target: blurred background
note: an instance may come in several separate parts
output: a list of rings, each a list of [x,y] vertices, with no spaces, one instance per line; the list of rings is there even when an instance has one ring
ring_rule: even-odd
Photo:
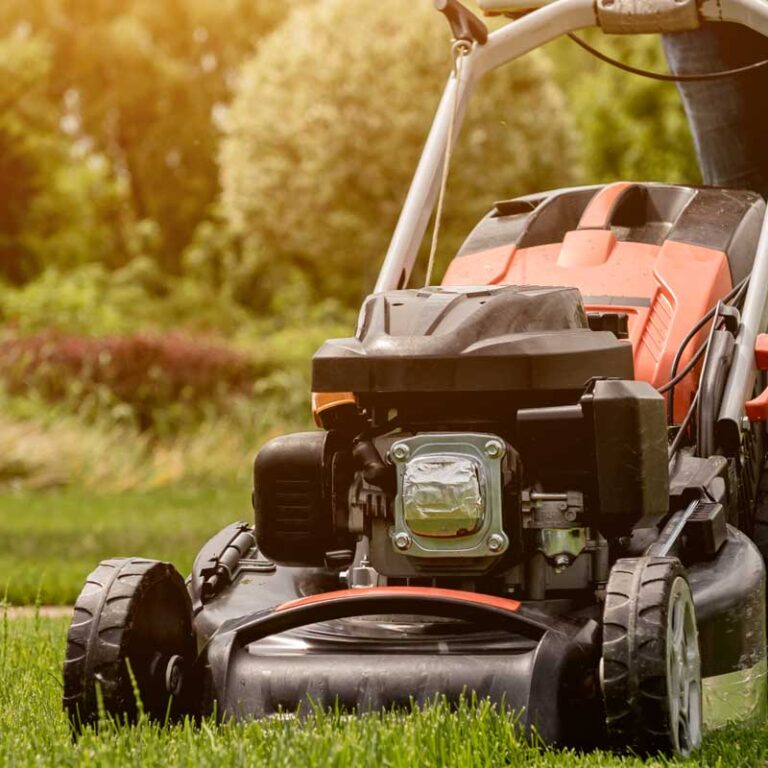
[[[250,463],[260,443],[279,432],[309,427],[309,361],[325,337],[351,335],[359,302],[371,289],[450,66],[449,29],[426,0],[2,0],[0,18],[0,592],[11,602],[71,603],[88,571],[107,555],[142,555],[170,558],[184,571],[206,537],[231,520],[249,518]],[[493,201],[551,187],[616,179],[699,181],[687,127],[674,86],[631,77],[597,62],[565,39],[493,75],[476,96],[453,165],[439,258],[443,266]],[[657,40],[590,39],[604,50],[642,67],[665,69]]]

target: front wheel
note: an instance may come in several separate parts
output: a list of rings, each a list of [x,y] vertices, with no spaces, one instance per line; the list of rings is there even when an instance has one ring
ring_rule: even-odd
[[[162,722],[190,714],[194,703],[188,699],[192,683],[191,669],[195,658],[191,603],[182,577],[171,564],[135,558],[103,561],[89,577],[76,603],[68,635],[64,667],[64,689],[63,704],[75,735],[85,726],[98,724],[102,713],[121,722],[134,722],[142,710],[153,720]]]
[[[700,746],[702,737],[702,696],[701,669],[695,611],[691,591],[684,568],[676,558],[643,557],[618,560],[611,571],[606,593],[601,678],[605,703],[607,732],[614,745],[632,748],[643,753],[667,752],[687,756]]]

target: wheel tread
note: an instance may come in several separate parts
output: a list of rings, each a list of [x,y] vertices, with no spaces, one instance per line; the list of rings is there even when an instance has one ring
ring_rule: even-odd
[[[104,560],[88,577],[76,602],[67,637],[67,648],[63,666],[64,688],[62,702],[75,734],[85,726],[97,723],[99,713],[97,687],[101,688],[101,698],[106,712],[121,719],[130,719],[137,713],[132,683],[124,660],[131,634],[135,629],[134,613],[141,610],[142,597],[152,585],[165,579],[180,609],[186,612],[187,629],[186,652],[194,653],[189,596],[182,578],[170,564],[139,558]],[[160,720],[166,716],[166,706],[162,706],[163,711],[155,713]]]
[[[618,560],[612,570],[606,592],[604,611],[603,670],[603,689],[608,734],[613,746],[627,748],[644,754],[668,751],[673,747],[670,731],[670,715],[666,690],[666,657],[668,596],[673,582],[685,573],[677,558],[642,558]]]

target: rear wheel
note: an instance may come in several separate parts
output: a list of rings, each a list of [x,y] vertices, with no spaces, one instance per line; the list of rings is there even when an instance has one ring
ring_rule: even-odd
[[[75,606],[73,618],[69,629],[64,667],[64,689],[63,704],[75,733],[99,720],[100,711],[120,721],[135,721],[141,709],[152,719],[163,722],[189,713],[190,671],[195,658],[195,646],[190,599],[182,577],[170,564],[145,559],[116,559],[102,562],[88,578]]]
[[[669,752],[687,755],[700,746],[702,735],[702,715],[701,672],[695,611],[691,592],[683,566],[674,558],[644,557],[620,560],[613,566],[607,588],[604,615],[604,633],[601,675],[606,712],[608,734],[614,745],[628,747],[644,753]]]

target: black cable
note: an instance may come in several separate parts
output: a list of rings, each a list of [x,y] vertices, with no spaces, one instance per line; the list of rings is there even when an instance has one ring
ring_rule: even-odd
[[[669,392],[669,424],[674,423],[674,389],[677,384],[678,368],[682,356],[690,343],[701,330],[715,315],[718,305],[716,305],[697,322],[682,341],[674,357],[670,373],[672,377],[660,392]],[[736,304],[740,302],[748,286],[750,277],[748,275],[719,302],[724,304],[732,302]],[[706,347],[706,342],[697,352],[703,351]]]
[[[672,379],[663,386],[658,389],[660,394],[664,394],[681,382],[692,370],[705,352],[707,344],[705,342],[697,349],[691,359],[681,371]]]
[[[700,392],[698,389],[693,399],[686,415],[669,449],[668,457],[670,464],[679,450],[685,437],[687,429],[698,407]]]
[[[673,360],[671,374],[673,376],[677,373],[677,369],[685,350],[692,340],[699,332],[713,317],[717,309],[717,304],[711,310],[700,319],[687,335],[679,347]],[[732,302],[737,303],[741,298],[741,294],[745,291],[749,281],[749,276],[734,287],[720,302],[726,304]]]
[[[685,438],[685,434],[692,419],[695,413],[700,428],[701,420],[700,407],[701,401],[701,388],[699,387],[683,420],[669,450],[668,456],[670,463],[679,450],[682,443]],[[708,335],[707,340],[703,346],[705,353],[703,367],[705,371],[709,360],[709,355],[718,323],[717,319],[724,303],[721,299],[716,305],[710,313],[716,316]]]
[[[607,55],[573,33],[569,33],[568,37],[583,49],[600,60],[608,64],[631,74],[658,81],[674,83],[697,82],[703,82],[724,79],[737,76],[745,75],[768,66],[768,59],[732,69],[708,73],[690,74],[670,74],[655,72],[638,68],[624,63]]]

